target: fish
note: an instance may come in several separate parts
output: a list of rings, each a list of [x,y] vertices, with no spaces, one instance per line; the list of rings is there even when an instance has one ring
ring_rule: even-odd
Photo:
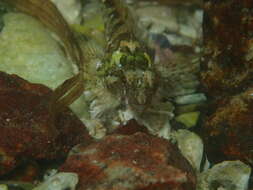
[[[103,56],[96,56],[94,53],[88,53],[90,48],[86,48],[86,54],[91,54],[95,55],[93,58],[94,62],[88,62],[86,71],[94,71],[92,76],[86,82],[86,88],[84,94],[88,109],[89,117],[82,119],[86,122],[85,125],[92,131],[94,131],[94,137],[98,138],[102,137],[105,132],[110,133],[118,126],[124,124],[130,119],[135,119],[156,133],[158,131],[154,128],[160,128],[160,125],[152,128],[153,124],[146,120],[148,114],[148,119],[155,111],[162,121],[161,124],[167,123],[167,116],[170,114],[171,106],[166,107],[157,103],[153,104],[154,97],[158,86],[159,78],[154,63],[154,58],[152,50],[139,38],[137,30],[138,30],[136,19],[127,5],[121,0],[99,0],[102,5],[102,12],[104,20],[104,28],[105,44]],[[97,64],[94,70],[94,64]]]
[[[151,99],[148,95],[156,89],[154,85],[156,78],[155,73],[155,69],[153,63],[153,58],[151,52],[146,45],[139,40],[136,30],[137,26],[136,19],[134,19],[133,15],[130,10],[125,4],[122,0],[102,0],[103,4],[104,4],[105,32],[107,43],[105,50],[106,54],[104,60],[103,59],[104,64],[100,70],[103,70],[102,74],[117,77],[121,80],[121,84],[125,84],[125,92],[127,97],[134,97],[127,100],[133,105],[148,104]]]
[[[91,3],[97,3],[99,9],[103,16],[103,43],[99,44],[90,36],[86,36],[80,31],[73,31],[64,19],[53,3],[49,0],[0,0],[0,2],[5,2],[12,6],[17,10],[30,15],[36,18],[59,37],[67,55],[77,66],[79,71],[76,75],[64,82],[54,90],[50,103],[52,112],[57,113],[64,109],[82,95],[82,101],[79,105],[83,111],[82,115],[78,115],[88,129],[91,135],[96,138],[100,138],[113,131],[117,127],[125,124],[131,119],[135,119],[138,123],[147,127],[151,133],[166,138],[170,138],[169,135],[171,128],[170,122],[174,116],[174,110],[173,97],[186,94],[195,90],[197,82],[194,73],[189,69],[194,68],[190,62],[191,59],[185,58],[172,50],[171,44],[166,41],[166,37],[153,36],[153,40],[156,44],[155,48],[149,46],[147,39],[143,38],[143,32],[138,25],[135,15],[123,0],[95,0]]]

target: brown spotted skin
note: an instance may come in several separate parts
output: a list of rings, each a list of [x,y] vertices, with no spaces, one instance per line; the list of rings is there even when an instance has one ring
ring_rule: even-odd
[[[44,159],[54,159],[64,157],[73,146],[83,141],[88,143],[91,139],[80,120],[71,112],[67,109],[54,117],[49,108],[49,103],[51,90],[42,85],[36,84],[32,84],[15,75],[9,75],[0,71],[0,136],[0,175],[6,174],[25,160]]]
[[[209,0],[204,0],[204,7],[205,10],[203,28],[204,34],[204,59],[201,70],[201,79],[203,88],[209,99],[209,106],[206,118],[203,119],[203,135],[207,150],[208,156],[212,162],[219,162],[225,160],[241,160],[249,164],[253,165],[253,143],[252,139],[253,133],[253,103],[252,89],[253,87],[253,59],[251,58],[253,43],[252,37],[253,25],[252,18],[253,0],[231,0],[227,1]]]
[[[190,165],[175,146],[166,140],[143,133],[138,132],[132,135],[120,135],[116,134],[107,136],[101,140],[88,146],[79,145],[72,149],[64,165],[62,166],[61,171],[68,172],[76,172],[79,176],[79,182],[77,190],[85,189],[102,190],[153,190],[157,189],[162,190],[195,190],[196,180],[193,170]]]

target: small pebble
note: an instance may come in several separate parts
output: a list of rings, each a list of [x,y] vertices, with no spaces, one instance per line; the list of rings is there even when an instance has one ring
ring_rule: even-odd
[[[75,173],[65,172],[61,172],[51,176],[44,181],[44,182],[40,184],[32,190],[67,190],[65,189],[71,190],[75,190],[75,188],[78,182],[78,175]]]
[[[202,107],[203,107],[204,104],[202,103],[197,103],[199,104],[194,104],[180,105],[176,106],[175,110],[175,114],[178,115],[185,113],[197,111],[198,110]]]
[[[69,0],[65,1],[59,0],[51,0],[56,6],[59,10],[63,16],[67,21],[70,24],[77,24],[81,22],[81,11],[82,7],[81,6],[81,2],[78,0]]]
[[[173,140],[176,140],[178,147],[183,155],[190,163],[195,170],[196,171],[200,171],[200,168],[203,155],[203,143],[201,138],[196,134],[187,130],[183,129],[177,131],[172,133]]]
[[[209,190],[214,189],[221,190],[219,189],[226,190],[248,190],[248,184],[250,176],[251,171],[251,167],[247,165],[240,161],[224,161],[215,165],[210,169],[206,171],[201,173],[198,177],[198,181],[197,190]]]
[[[4,184],[0,184],[0,190],[8,190],[8,186]]]
[[[193,104],[202,102],[207,100],[206,96],[202,93],[195,93],[197,94],[193,94],[181,96],[176,97],[175,100],[176,104],[182,105],[187,104]]]
[[[194,112],[190,112],[182,114],[176,117],[175,120],[181,123],[182,123],[188,128],[194,127],[196,125],[199,118],[200,112],[198,111]]]

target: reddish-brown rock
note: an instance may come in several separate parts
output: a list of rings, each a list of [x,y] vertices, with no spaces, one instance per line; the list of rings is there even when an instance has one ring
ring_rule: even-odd
[[[239,1],[235,0],[226,1],[208,0],[204,0],[204,6],[205,10],[203,27],[204,35],[204,60],[202,64],[201,78],[204,89],[209,98],[210,105],[203,123],[203,132],[208,155],[211,160],[215,162],[229,159],[237,159],[242,160],[253,165],[253,156],[252,152],[253,146],[253,124],[252,97],[253,79],[253,50],[252,35],[253,27],[252,0],[243,0]]]
[[[217,108],[215,108],[214,113],[209,116],[205,122],[205,133],[206,147],[209,154],[209,158],[214,161],[217,162],[227,159],[231,160],[232,159],[236,160],[239,159],[245,162],[253,165],[253,105],[253,89],[250,89],[245,92],[239,95],[229,98],[225,99],[225,98],[217,102]]]
[[[242,1],[234,0],[226,1],[206,0],[204,6],[205,10],[203,27],[204,35],[204,61],[202,65],[202,71],[201,76],[203,84],[208,92],[208,94],[214,96],[229,95],[242,92],[245,88],[252,84],[253,65],[252,52],[253,48],[252,33],[253,29],[252,0],[240,0]]]
[[[82,141],[86,142],[91,140],[81,121],[69,110],[67,110],[54,116],[50,111],[49,104],[51,90],[42,85],[36,84],[32,84],[22,79],[15,75],[9,75],[0,71],[0,152],[0,176],[8,172],[24,160],[31,159],[52,159],[59,158],[66,155],[71,148]]]
[[[40,180],[39,179],[41,176],[41,171],[40,167],[38,163],[34,161],[30,162],[23,164],[12,171],[5,176],[2,177],[2,180],[14,181],[25,182],[32,183],[36,180]]]
[[[116,128],[112,133],[113,134],[114,134],[131,135],[136,133],[137,132],[149,133],[147,129],[148,128],[143,125],[138,124],[136,120],[132,119],[133,120],[128,121],[126,125],[123,125]]]
[[[190,165],[177,148],[167,140],[156,137],[143,133],[136,133],[133,135],[110,135],[99,141],[88,146],[79,145],[72,149],[64,165],[62,166],[61,171],[70,172],[76,172],[79,176],[79,182],[77,190],[87,189],[100,190],[159,190],[195,190],[196,178]]]

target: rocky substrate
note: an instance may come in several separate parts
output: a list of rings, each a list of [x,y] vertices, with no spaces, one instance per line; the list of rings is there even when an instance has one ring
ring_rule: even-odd
[[[204,20],[204,41],[205,45],[204,52],[204,60],[202,66],[201,78],[204,89],[210,100],[209,109],[206,117],[203,121],[203,134],[209,156],[212,161],[217,162],[228,159],[239,159],[253,166],[253,151],[252,153],[253,143],[252,139],[253,133],[252,110],[253,101],[252,90],[252,75],[253,71],[252,62],[252,39],[250,35],[253,28],[252,22],[247,22],[253,18],[249,13],[252,8],[250,1],[240,1],[239,5],[237,1],[219,2],[209,0],[205,2],[206,14]]]
[[[0,141],[1,155],[1,171],[0,175],[7,174],[17,166],[26,160],[49,160],[62,158],[69,152],[68,158],[59,171],[77,173],[79,178],[78,189],[85,189],[89,188],[98,189],[109,189],[113,188],[118,189],[165,189],[169,187],[173,189],[194,189],[196,185],[196,177],[193,169],[177,148],[166,140],[143,133],[136,133],[132,135],[111,135],[98,142],[91,143],[91,139],[80,121],[68,110],[56,115],[52,113],[49,106],[50,104],[51,90],[42,85],[32,84],[14,75],[10,75],[0,72],[0,82],[1,86],[0,93],[1,110],[0,119],[1,123],[0,132],[3,135]],[[59,179],[58,186],[55,186],[54,180],[49,180],[34,189],[44,189],[57,188],[64,189],[73,184],[78,184],[75,181],[77,177],[73,174],[55,174],[53,178]],[[69,153],[70,148],[81,142],[84,143],[73,148]],[[67,178],[72,179],[70,175],[74,175],[73,180],[66,181]],[[129,125],[138,125],[131,121]],[[128,133],[133,133],[130,128]]]
[[[32,84],[15,75],[9,75],[0,71],[0,132],[1,136],[0,141],[0,176],[7,173],[19,165],[28,160],[35,160],[44,159],[48,160],[64,158],[73,146],[81,142],[90,142],[91,138],[82,123],[69,109],[59,114],[53,114],[50,108],[50,99],[52,91],[48,88],[39,84]]]
[[[196,177],[192,168],[186,159],[182,156],[177,148],[166,140],[142,133],[136,133],[132,135],[113,135],[107,136],[100,141],[89,146],[78,145],[77,147],[74,147],[70,153],[68,158],[61,168],[60,171],[77,173],[80,181],[77,187],[77,190],[86,189],[118,189],[127,190],[131,189],[135,190],[140,189],[182,189],[194,190],[196,185]]]
[[[129,4],[144,31],[143,36],[148,36],[149,44],[155,51],[155,61],[160,72],[170,85],[163,88],[170,92],[158,109],[162,112],[169,109],[166,120],[170,120],[169,130],[159,131],[162,138],[150,134],[151,131],[134,119],[123,124],[105,132],[105,128],[86,116],[91,112],[81,97],[74,107],[75,114],[67,108],[62,112],[55,114],[50,107],[52,90],[77,71],[62,49],[59,39],[35,19],[22,13],[9,13],[0,7],[0,69],[5,72],[0,73],[0,190],[16,189],[29,190],[135,190],[240,190],[248,190],[251,172],[252,158],[252,110],[251,65],[252,51],[250,37],[246,36],[238,30],[234,30],[235,25],[244,28],[251,28],[247,1],[235,7],[236,1],[216,3],[211,0],[206,1],[205,6],[207,12],[204,19],[205,60],[200,68],[200,52],[202,44],[202,4],[197,0],[177,1],[173,0],[167,1],[160,0],[159,4],[152,1],[139,1],[129,0]],[[103,28],[101,24],[102,18],[95,0],[85,2],[85,7],[77,0],[64,2],[53,0],[65,18],[76,32],[95,38],[97,43],[103,45]],[[160,114],[151,110],[142,120],[151,122],[151,128],[158,129],[163,117],[155,117]],[[201,92],[198,77],[201,70],[201,82],[211,104],[207,105],[207,97]],[[229,37],[225,28],[229,28],[236,39]],[[95,125],[94,129],[87,127],[92,121]],[[236,22],[230,23],[228,18],[233,18]],[[100,139],[93,139],[89,134],[94,137],[98,135]],[[118,113],[124,118],[127,114]],[[236,11],[240,8],[239,18]],[[239,59],[237,55],[246,55]],[[197,135],[201,127],[205,128]],[[229,12],[229,17],[222,12]],[[101,99],[106,99],[103,93]],[[207,111],[207,117],[203,116]]]

